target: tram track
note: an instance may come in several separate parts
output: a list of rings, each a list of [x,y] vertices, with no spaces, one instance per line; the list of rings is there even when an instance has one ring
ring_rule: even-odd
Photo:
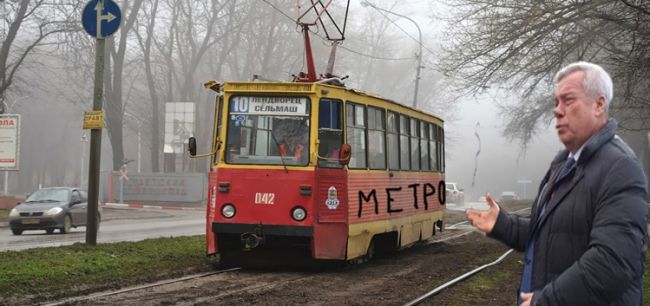
[[[68,305],[114,295],[148,289],[154,287],[160,286],[196,279],[210,276],[218,274],[240,270],[242,267],[236,267],[227,269],[192,275],[160,281],[154,283],[141,285],[110,291],[96,293],[85,296],[69,298],[51,303],[44,304],[44,306],[51,306]]]
[[[107,292],[92,294],[82,297],[70,298],[46,305],[149,305],[172,302],[184,304],[207,304],[220,303],[240,305],[260,304],[268,294],[278,296],[289,290],[303,285],[323,282],[328,283],[333,278],[349,278],[358,272],[374,269],[371,260],[370,265],[366,264],[339,269],[320,271],[324,273],[315,273],[302,271],[262,270],[251,270],[239,268],[228,269],[193,275]],[[445,231],[437,233],[433,238],[421,245],[430,245],[453,241],[464,237],[476,232],[465,220],[445,227]],[[363,280],[367,284],[362,288],[385,286],[384,280],[408,275],[416,271],[418,266],[407,266],[404,270],[373,279]],[[446,287],[438,287],[428,292],[431,295],[417,297],[425,300],[452,285],[470,278],[478,271],[464,277],[453,277],[449,274],[444,274],[452,280],[445,283]],[[440,244],[446,250],[448,244]],[[290,298],[285,304],[293,304]],[[353,294],[350,289],[344,294]],[[524,209],[516,212],[521,213],[528,209]],[[410,250],[418,254],[418,250]]]
[[[514,249],[510,249],[501,255],[494,261],[483,265],[465,273],[431,290],[404,304],[404,306],[410,306],[417,305],[429,298],[450,287],[468,279],[480,272],[501,262],[514,251]],[[471,229],[465,229],[461,233],[445,239],[435,241],[430,243],[437,243],[455,239],[469,234],[475,231],[472,226]],[[456,229],[460,225],[470,223],[467,221],[462,221],[445,228],[448,229]],[[516,214],[521,214],[532,209],[529,207],[512,212]]]

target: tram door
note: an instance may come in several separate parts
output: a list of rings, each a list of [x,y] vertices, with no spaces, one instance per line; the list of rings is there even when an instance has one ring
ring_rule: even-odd
[[[316,170],[317,193],[316,202],[316,221],[314,225],[314,257],[325,259],[345,259],[348,232],[347,219],[348,208],[347,197],[347,177],[345,169],[338,159],[343,141],[343,104],[341,100],[323,98],[319,101],[318,132],[318,166]]]

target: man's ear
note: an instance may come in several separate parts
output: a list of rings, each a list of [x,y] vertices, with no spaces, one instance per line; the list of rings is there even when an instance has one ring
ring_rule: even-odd
[[[604,96],[598,96],[598,97],[595,102],[595,107],[596,115],[599,116],[605,114],[607,111],[606,106],[606,102]]]

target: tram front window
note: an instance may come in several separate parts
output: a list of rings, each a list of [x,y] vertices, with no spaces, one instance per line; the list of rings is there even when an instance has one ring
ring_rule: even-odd
[[[231,98],[228,123],[228,133],[226,141],[225,159],[227,163],[238,164],[253,164],[276,165],[307,166],[309,159],[309,100],[305,97],[281,97],[235,96]]]

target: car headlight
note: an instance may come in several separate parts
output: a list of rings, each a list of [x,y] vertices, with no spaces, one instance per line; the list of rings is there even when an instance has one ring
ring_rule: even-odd
[[[299,206],[295,207],[294,207],[291,212],[292,218],[297,221],[302,221],[306,218],[307,214],[305,209]]]
[[[236,215],[236,210],[233,204],[227,204],[222,207],[221,212],[224,217],[229,219],[230,218],[234,217],[235,213]]]
[[[53,207],[45,212],[44,215],[49,215],[47,216],[56,215],[63,211],[64,210],[60,207]]]
[[[19,214],[18,209],[17,211],[14,207],[10,212],[9,216],[11,217],[15,217],[19,216]]]

